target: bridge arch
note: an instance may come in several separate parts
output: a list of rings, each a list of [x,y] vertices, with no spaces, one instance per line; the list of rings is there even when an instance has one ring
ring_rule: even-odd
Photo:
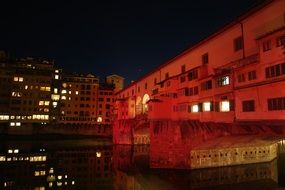
[[[150,100],[150,96],[148,94],[144,94],[142,101],[142,111],[143,113],[147,113],[148,111],[148,106],[147,102]]]

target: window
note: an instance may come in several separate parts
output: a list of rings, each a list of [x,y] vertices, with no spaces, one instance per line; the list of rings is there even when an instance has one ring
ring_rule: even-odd
[[[194,104],[196,105],[192,105],[191,108],[191,112],[199,112],[199,108],[198,104]]]
[[[275,77],[282,75],[285,75],[285,63],[281,63],[283,64],[279,64],[272,66],[266,68],[265,71],[266,78],[270,78]]]
[[[198,86],[194,86],[196,87],[192,87],[188,89],[188,94],[187,92],[188,96],[191,96],[199,94],[198,93]]]
[[[203,105],[203,111],[208,112],[212,110],[212,103],[210,102],[204,102]]]
[[[269,111],[280,110],[285,110],[285,97],[277,97],[279,98],[274,98],[268,99],[268,109]]]
[[[271,42],[272,41],[268,40],[264,42],[263,43],[263,52],[271,50]]]
[[[249,100],[245,101],[242,101],[242,106],[243,112],[254,112],[255,110],[255,104],[254,100]]]
[[[285,36],[281,36],[277,38],[276,41],[276,45],[277,47],[284,46],[285,46]]]
[[[255,80],[256,78],[256,71],[252,71],[248,72],[248,80],[250,81],[251,80]]]
[[[165,79],[168,79],[169,77],[169,73],[167,73],[169,72],[165,73]]]
[[[222,77],[221,77],[216,80],[217,84],[217,87],[226,86],[224,85],[229,85],[230,84],[229,80],[229,76],[224,76]]]
[[[244,82],[245,82],[245,75],[243,74],[239,74],[238,77],[238,81],[239,83]]]
[[[221,112],[229,112],[230,110],[230,102],[226,100],[227,101],[222,101],[220,104],[220,108]]]
[[[212,80],[210,80],[203,82],[201,85],[201,89],[202,91],[212,89]]]
[[[202,55],[202,62],[203,66],[204,64],[208,64],[209,62],[209,58],[208,53],[206,53]]]
[[[186,67],[187,66],[183,65],[181,67],[181,73],[184,73],[186,71]]]
[[[191,72],[188,73],[188,81],[190,81],[198,78],[198,70],[197,69],[193,69],[189,71]]]
[[[234,51],[238,51],[242,49],[243,49],[243,37],[241,36],[234,39]]]

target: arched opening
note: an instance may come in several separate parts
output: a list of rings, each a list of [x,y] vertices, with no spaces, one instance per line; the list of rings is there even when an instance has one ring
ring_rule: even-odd
[[[142,112],[142,100],[140,96],[139,95],[136,99],[136,115],[143,113]]]
[[[143,113],[147,113],[148,111],[148,104],[147,103],[150,99],[149,95],[148,94],[144,94],[142,102],[142,109]]]
[[[135,102],[135,98],[134,97],[130,97],[128,100],[128,111],[129,117],[133,118],[134,116],[135,118],[135,111],[136,107]]]

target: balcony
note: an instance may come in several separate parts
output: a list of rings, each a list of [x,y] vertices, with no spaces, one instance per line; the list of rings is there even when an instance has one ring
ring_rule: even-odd
[[[251,64],[259,62],[260,58],[259,54],[256,54],[249,56],[243,59],[238,60],[233,62],[232,64],[234,68],[238,68]]]

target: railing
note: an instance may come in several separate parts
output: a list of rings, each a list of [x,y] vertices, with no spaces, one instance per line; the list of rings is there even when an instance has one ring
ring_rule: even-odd
[[[255,54],[253,55],[252,55],[243,59],[241,59],[237,61],[233,62],[233,66],[236,68],[242,67],[250,64],[258,62],[260,58],[259,54]]]

